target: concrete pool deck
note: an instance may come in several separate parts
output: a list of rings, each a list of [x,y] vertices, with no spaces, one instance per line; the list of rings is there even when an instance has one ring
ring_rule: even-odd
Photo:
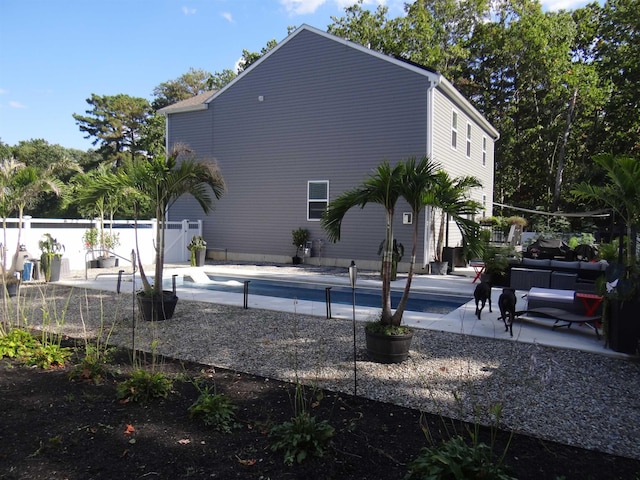
[[[477,283],[473,283],[474,269],[456,268],[454,274],[445,276],[418,274],[413,277],[411,291],[447,295],[459,295],[469,297],[469,302],[446,315],[407,311],[403,314],[403,324],[418,328],[549,346],[564,349],[573,349],[622,358],[632,358],[604,347],[604,339],[597,340],[594,330],[586,325],[575,325],[553,330],[554,320],[530,319],[517,321],[513,326],[513,339],[505,329],[503,322],[499,319],[498,300],[501,290],[494,287],[492,295],[493,312],[489,312],[488,303],[482,312],[482,320],[476,319],[473,292]],[[183,278],[190,277],[197,283],[207,283],[209,275],[219,275],[227,277],[238,277],[240,285],[242,280],[261,279],[284,280],[323,286],[350,286],[346,268],[315,269],[296,266],[209,264],[202,267],[191,267],[187,264],[166,265],[164,275],[165,288],[171,288],[172,276],[177,275],[176,288],[180,299],[243,306],[244,302],[244,293],[229,292],[182,286]],[[299,314],[326,317],[327,310],[325,301],[312,301],[252,295],[249,285],[248,308],[295,312]],[[75,276],[63,279],[58,283],[78,287],[115,291],[117,287],[117,269],[107,272],[92,270],[87,280],[76,272]],[[380,290],[381,282],[374,272],[360,272],[356,287]],[[353,306],[331,303],[331,318],[353,319]],[[355,306],[355,317],[358,322],[373,319],[380,308]],[[134,282],[131,275],[124,273],[120,291],[130,293],[140,288],[141,283],[137,275]],[[517,291],[517,310],[524,310],[526,306],[526,291]],[[392,288],[402,290],[405,284],[406,275],[399,275],[398,280],[392,282]]]

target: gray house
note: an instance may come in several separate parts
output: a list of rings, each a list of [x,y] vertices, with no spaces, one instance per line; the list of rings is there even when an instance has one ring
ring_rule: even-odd
[[[410,157],[430,156],[453,176],[473,175],[482,180],[483,188],[472,192],[472,197],[484,204],[487,217],[492,214],[494,146],[499,134],[446,79],[437,73],[374,51],[303,24],[222,90],[202,94],[161,110],[167,120],[167,147],[182,143],[192,148],[200,158],[216,158],[229,190],[206,219],[192,199],[184,197],[170,208],[169,220],[202,219],[210,256],[235,260],[290,262],[295,253],[291,231],[301,227],[309,230],[312,243],[310,263],[347,266],[352,259],[367,268],[379,266],[378,248],[385,235],[384,210],[376,204],[348,212],[343,223],[341,242],[328,243],[320,224],[320,216],[332,198],[360,184],[384,158],[392,164]],[[421,235],[416,266],[423,266],[433,259],[433,243],[428,215],[419,219],[410,218],[410,208],[400,202],[394,224],[395,236],[409,252],[413,222],[420,222]],[[452,226],[448,246],[457,246],[460,239]]]

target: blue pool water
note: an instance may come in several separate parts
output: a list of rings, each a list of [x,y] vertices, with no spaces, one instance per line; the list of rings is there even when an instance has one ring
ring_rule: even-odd
[[[214,283],[208,284],[201,284],[185,281],[183,286],[235,293],[244,293],[244,281],[249,280],[248,292],[249,296],[255,295],[320,302],[325,302],[327,285],[315,285],[289,281],[257,279],[250,278],[209,276]],[[412,291],[408,300],[406,310],[410,311],[441,314],[446,314],[458,308],[471,299],[464,296],[417,292]],[[355,302],[357,306],[376,307],[381,307],[381,294],[379,289],[356,287]],[[352,289],[347,286],[331,286],[330,294],[331,304],[337,304],[352,305]],[[396,308],[402,295],[402,291],[392,291],[392,308]]]

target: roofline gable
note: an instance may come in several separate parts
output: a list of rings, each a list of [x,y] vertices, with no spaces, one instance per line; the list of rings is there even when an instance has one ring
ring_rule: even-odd
[[[374,57],[427,78],[430,84],[430,88],[439,88],[461,108],[471,118],[485,129],[496,141],[499,137],[499,133],[475,107],[442,75],[402,59],[392,57],[359,44],[308,25],[302,24],[272,49],[252,64],[224,87],[214,92],[202,102],[195,104],[179,105],[183,102],[159,110],[163,114],[168,114],[207,109],[209,104],[258,66],[294,38],[302,32],[307,31]]]

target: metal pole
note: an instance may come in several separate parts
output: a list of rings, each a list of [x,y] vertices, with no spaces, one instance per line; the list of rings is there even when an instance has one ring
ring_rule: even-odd
[[[124,270],[119,270],[118,274],[117,287],[117,294],[120,294],[121,292],[121,287],[122,275],[124,272]]]
[[[332,316],[331,311],[331,288],[333,287],[326,287],[325,290],[326,313],[326,319],[331,319]]]
[[[248,309],[248,287],[250,282],[249,280],[245,280],[244,283],[244,298],[243,307],[244,309]]]
[[[357,396],[357,373],[356,350],[356,335],[355,312],[355,290],[357,278],[357,268],[355,262],[351,260],[351,264],[349,268],[349,274],[350,282],[352,290],[352,300],[353,334],[353,353],[354,375],[354,397]]]

